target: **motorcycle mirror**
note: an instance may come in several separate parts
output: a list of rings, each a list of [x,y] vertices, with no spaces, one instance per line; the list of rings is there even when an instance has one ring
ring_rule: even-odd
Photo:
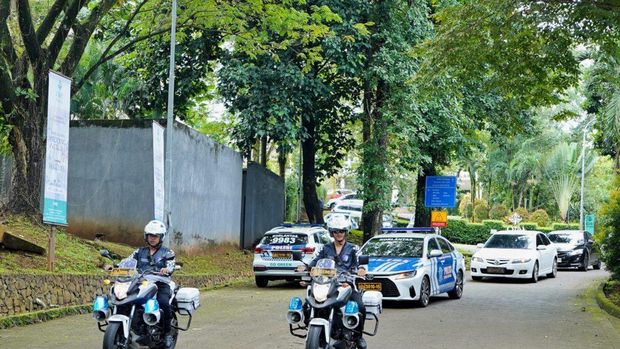
[[[111,259],[112,259],[112,256],[111,256],[109,251],[106,249],[101,249],[99,252],[101,256]]]
[[[367,265],[369,262],[369,257],[367,256],[359,256],[358,259],[360,265]]]
[[[298,261],[302,261],[302,252],[300,251],[292,251],[292,254],[293,260]]]

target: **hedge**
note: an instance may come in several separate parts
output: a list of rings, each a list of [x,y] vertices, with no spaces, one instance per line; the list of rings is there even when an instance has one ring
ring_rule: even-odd
[[[577,223],[568,223],[570,224],[562,223],[553,223],[552,226],[553,230],[578,230],[579,228],[579,224]]]

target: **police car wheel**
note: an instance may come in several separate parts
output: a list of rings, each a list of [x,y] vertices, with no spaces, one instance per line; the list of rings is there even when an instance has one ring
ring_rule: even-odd
[[[459,270],[455,283],[455,287],[452,291],[448,292],[449,297],[452,299],[459,299],[462,297],[463,289],[463,275],[462,271]]]
[[[267,287],[269,281],[267,277],[259,276],[255,276],[255,282],[257,287],[262,288]]]
[[[418,301],[418,305],[421,307],[427,307],[430,301],[430,282],[427,276],[425,276],[422,281],[420,289],[420,297]]]

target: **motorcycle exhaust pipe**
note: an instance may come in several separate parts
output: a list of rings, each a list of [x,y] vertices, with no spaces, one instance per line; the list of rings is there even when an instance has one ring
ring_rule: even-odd
[[[358,326],[359,322],[359,315],[357,314],[346,314],[343,318],[343,325],[348,329],[352,330],[356,328]]]
[[[161,315],[159,311],[155,312],[149,313],[144,313],[143,315],[143,319],[146,324],[150,326],[156,325],[159,322]]]
[[[99,310],[93,312],[93,318],[98,322],[103,322],[107,320],[107,319],[110,315],[110,310],[108,307],[107,309]]]
[[[294,325],[298,324],[304,321],[304,316],[303,311],[297,310],[299,311],[294,311],[290,310],[287,314],[287,319],[289,323],[289,324]]]

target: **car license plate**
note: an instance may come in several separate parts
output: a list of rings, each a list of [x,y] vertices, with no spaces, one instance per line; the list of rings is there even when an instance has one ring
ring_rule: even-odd
[[[359,289],[361,289],[369,291],[381,291],[382,289],[382,284],[379,282],[361,282],[357,285]]]
[[[287,259],[291,258],[292,254],[289,252],[279,252],[275,251],[271,253],[272,258],[287,258]]]
[[[486,271],[490,274],[504,274],[505,270],[505,268],[499,267],[488,267]]]
[[[562,258],[558,258],[557,261],[559,263],[563,262],[562,261]]]

